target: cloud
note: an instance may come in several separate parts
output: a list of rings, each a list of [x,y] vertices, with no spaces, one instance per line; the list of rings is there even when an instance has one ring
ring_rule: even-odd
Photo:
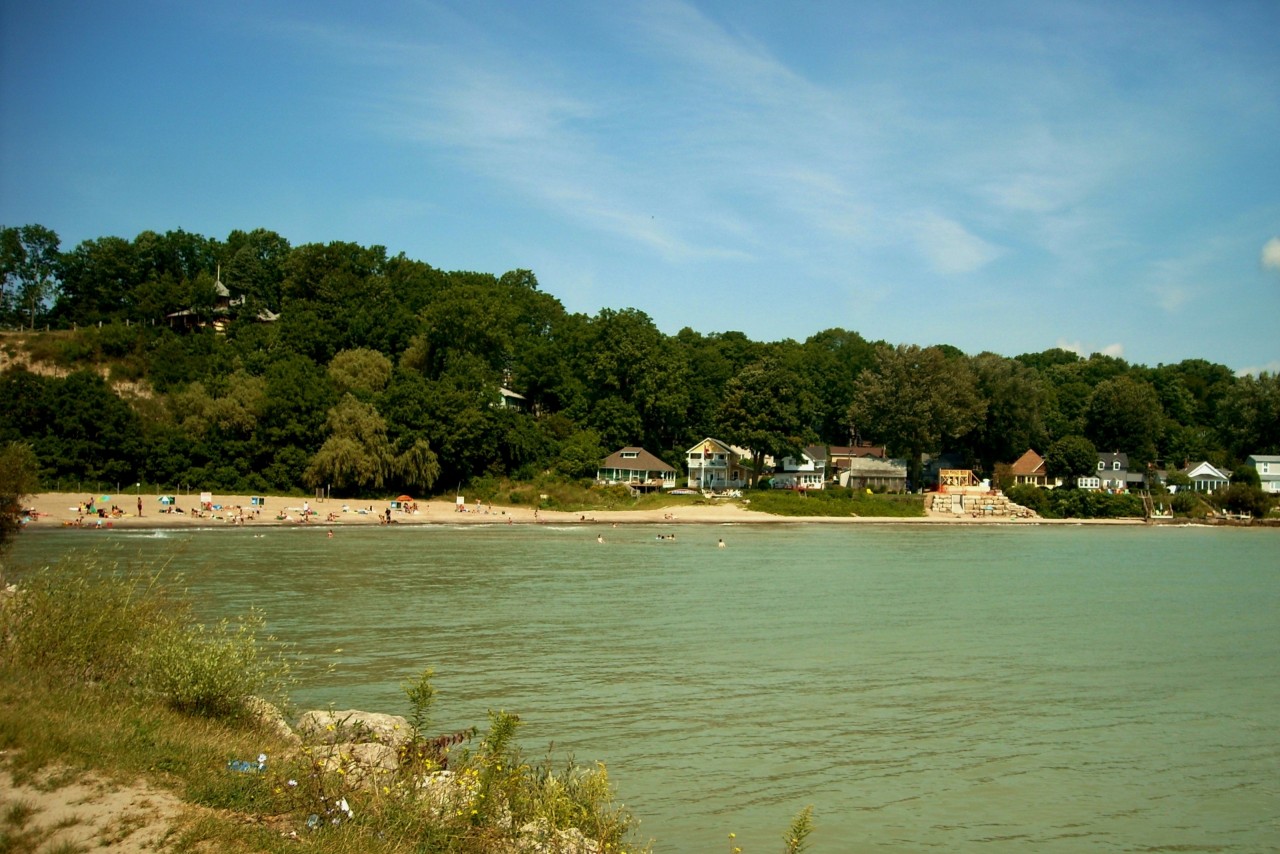
[[[1083,358],[1087,358],[1094,353],[1116,358],[1123,358],[1124,352],[1124,346],[1120,343],[1109,344],[1099,350],[1095,350],[1091,347],[1086,347],[1078,340],[1071,343],[1060,337],[1056,343],[1057,348],[1075,353]]]
[[[983,267],[1002,253],[1000,249],[972,233],[961,224],[945,216],[931,212],[915,217],[913,225],[915,243],[937,272],[948,274],[968,273]]]
[[[1165,311],[1172,312],[1181,307],[1192,295],[1187,288],[1179,286],[1166,286],[1157,291],[1157,301]]]
[[[1261,253],[1261,263],[1266,268],[1280,270],[1280,237],[1273,237],[1264,244]]]
[[[1268,373],[1274,376],[1280,376],[1280,360],[1273,360],[1260,366],[1256,365],[1243,368],[1235,372],[1236,377],[1253,376],[1255,377],[1264,372]]]

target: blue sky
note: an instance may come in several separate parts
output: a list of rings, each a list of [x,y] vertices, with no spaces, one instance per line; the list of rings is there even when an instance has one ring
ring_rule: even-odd
[[[493,3],[489,2],[27,2],[0,0],[0,223],[48,225],[69,249],[82,240],[180,228],[222,239],[233,229],[270,228],[296,244],[340,240],[383,245],[440,268],[493,272],[526,267],[571,311],[638,307],[667,332],[740,330],[755,340],[798,339],[833,326],[896,343],[943,344],[1010,355],[1060,346],[1152,365],[1202,357],[1240,370],[1280,370],[1280,2],[810,2]]]

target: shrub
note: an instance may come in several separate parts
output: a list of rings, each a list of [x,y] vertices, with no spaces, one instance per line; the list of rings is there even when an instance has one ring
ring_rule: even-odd
[[[1239,514],[1248,514],[1254,517],[1265,517],[1269,511],[1271,504],[1269,497],[1259,488],[1241,483],[1237,483],[1229,487],[1220,497],[1222,505],[1228,512]]]
[[[266,622],[260,611],[251,610],[250,614],[235,621],[224,620],[215,627],[185,622],[173,622],[157,635],[148,647],[144,665],[147,685],[175,710],[210,718],[231,718],[245,713],[250,698],[258,694],[284,695],[291,669],[287,659],[277,655],[263,655],[258,637]],[[268,636],[265,642],[274,643],[275,638]]]
[[[189,602],[164,580],[165,566],[151,573],[140,568],[124,570],[94,554],[69,554],[56,564],[21,580],[18,594],[9,600],[0,614],[0,646],[6,663],[64,684],[107,684],[123,691],[154,696],[175,710],[206,717],[229,718],[242,714],[250,697],[260,693],[284,703],[291,674],[291,657],[284,647],[265,653],[258,640],[264,621],[260,612],[210,628],[192,620]],[[273,645],[276,639],[267,637],[262,642]]]
[[[1037,486],[1026,484],[1019,484],[1011,487],[1007,491],[1007,495],[1011,501],[1034,511],[1041,516],[1050,516],[1051,512],[1050,503],[1048,495],[1049,491]]]

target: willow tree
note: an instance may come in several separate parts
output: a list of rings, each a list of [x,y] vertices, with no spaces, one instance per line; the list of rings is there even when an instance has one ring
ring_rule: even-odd
[[[304,474],[304,480],[313,487],[329,485],[340,491],[381,489],[393,473],[396,460],[393,447],[388,439],[386,422],[373,406],[359,401],[348,393],[329,412],[326,425],[329,435],[313,457]]]

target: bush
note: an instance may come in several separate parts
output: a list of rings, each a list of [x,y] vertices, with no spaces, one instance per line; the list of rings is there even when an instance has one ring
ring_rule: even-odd
[[[1221,506],[1229,512],[1236,514],[1248,514],[1256,518],[1265,517],[1270,510],[1271,504],[1270,498],[1259,488],[1241,483],[1232,485],[1220,495]]]
[[[1031,484],[1020,484],[1010,487],[1006,492],[1008,498],[1015,503],[1032,510],[1042,517],[1049,517],[1051,512],[1048,494],[1049,490]]]
[[[245,712],[250,698],[263,693],[283,697],[290,672],[289,661],[279,656],[264,656],[259,646],[258,635],[264,628],[265,620],[261,612],[255,610],[235,622],[224,620],[214,628],[192,623],[172,623],[149,644],[144,667],[149,688],[175,710],[209,718],[233,718]],[[268,636],[265,642],[274,643],[275,638]]]
[[[283,647],[265,654],[258,643],[263,618],[257,611],[233,623],[227,621],[211,629],[192,620],[189,603],[163,580],[164,569],[149,573],[141,569],[124,570],[96,556],[71,553],[55,565],[21,580],[18,594],[7,601],[0,615],[0,645],[5,663],[63,684],[106,684],[120,690],[156,697],[173,709],[205,717],[230,718],[242,714],[251,695],[263,694],[284,703],[292,661]]]

